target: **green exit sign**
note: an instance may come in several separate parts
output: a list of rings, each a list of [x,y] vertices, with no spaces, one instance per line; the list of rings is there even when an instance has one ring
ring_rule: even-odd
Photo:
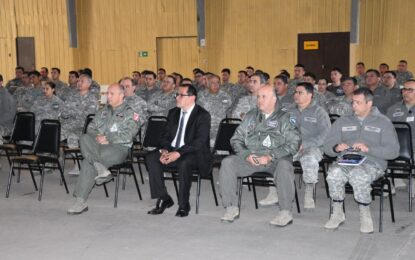
[[[148,57],[148,51],[139,51],[138,54],[139,57]]]

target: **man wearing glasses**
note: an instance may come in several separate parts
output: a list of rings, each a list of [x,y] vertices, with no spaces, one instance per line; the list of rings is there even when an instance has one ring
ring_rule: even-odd
[[[176,169],[179,175],[179,196],[178,200],[179,207],[176,213],[176,217],[184,217],[188,216],[190,210],[189,195],[192,182],[192,171],[197,168],[202,176],[210,173],[211,167],[211,156],[209,144],[209,138],[211,117],[209,113],[200,106],[196,104],[197,96],[197,92],[194,86],[190,84],[181,84],[176,94],[176,107],[170,110],[167,117],[167,124],[160,142],[160,149],[151,153],[146,156],[146,163],[148,168],[150,183],[151,197],[157,200],[156,206],[147,213],[153,215],[162,214],[166,208],[170,208],[174,204],[173,200],[169,195],[165,186],[163,176],[163,169],[168,168],[172,168]]]
[[[411,126],[412,138],[412,143],[415,144],[415,79],[410,79],[404,83],[404,87],[402,90],[402,96],[403,100],[395,104],[389,108],[387,112],[387,116],[391,121],[402,122],[407,122]],[[415,182],[412,182],[412,191],[415,187]],[[414,193],[412,193],[412,196],[415,196]],[[395,182],[398,180],[396,178]]]

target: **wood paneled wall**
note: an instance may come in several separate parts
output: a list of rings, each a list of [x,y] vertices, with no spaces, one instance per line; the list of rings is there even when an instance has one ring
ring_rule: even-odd
[[[414,31],[415,21],[415,1],[411,0],[360,0],[360,23],[359,44],[352,44],[351,53],[351,64],[354,72],[354,63],[361,61],[365,62],[367,68],[374,68],[378,69],[380,63],[384,62],[390,65],[390,69],[396,69],[399,60],[406,59],[410,70],[415,72],[415,53],[414,49],[415,43],[415,35]]]

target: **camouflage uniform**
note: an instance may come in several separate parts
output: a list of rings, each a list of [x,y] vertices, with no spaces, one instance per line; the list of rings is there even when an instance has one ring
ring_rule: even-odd
[[[318,92],[320,96],[321,95],[325,97],[327,101],[329,101],[333,99],[336,99],[336,95],[329,91],[326,91],[323,93]]]
[[[248,96],[244,96],[240,98],[232,114],[233,119],[234,118],[238,118],[242,119],[245,115],[245,114],[251,110],[251,109],[256,108],[257,96],[255,95],[250,95]]]
[[[414,78],[413,73],[409,71],[403,72],[401,72],[395,71],[396,75],[396,78],[399,85],[404,85],[404,84],[407,80],[412,79]]]
[[[146,122],[148,118],[148,115],[147,110],[148,110],[146,101],[140,97],[136,95],[131,95],[133,96],[125,96],[124,101],[127,104],[132,108],[134,112],[136,112],[139,116],[139,122],[142,127]]]
[[[140,125],[133,109],[125,103],[124,103],[114,109],[110,106],[106,106],[98,112],[91,124],[89,126],[87,134],[82,135],[80,142],[81,146],[81,152],[84,158],[81,168],[80,174],[75,189],[74,196],[85,199],[86,200],[95,184],[95,178],[98,174],[93,164],[97,162],[108,168],[113,165],[121,163],[127,158],[129,149],[132,145],[134,136],[136,135]],[[95,139],[97,135],[105,135],[109,144],[99,144]]]
[[[389,107],[397,103],[398,102],[402,101],[402,95],[400,87],[397,82],[396,82],[394,86],[391,88],[390,89],[385,86],[385,87],[388,91],[386,93],[386,98],[388,101],[387,105],[386,106],[386,112]]]
[[[91,114],[95,114],[98,108],[98,102],[96,97],[93,93],[89,92],[83,96],[78,92],[65,101],[65,108],[61,115],[61,139],[63,140],[67,139],[70,134],[78,136],[82,133],[83,128],[87,115]]]
[[[290,107],[294,105],[294,101],[293,96],[287,93],[286,94],[285,96],[277,96],[278,100],[277,102],[283,111],[288,112],[290,108]]]
[[[17,107],[18,111],[30,111],[31,108],[36,100],[43,96],[44,96],[44,94],[41,86],[39,85],[40,86],[30,87],[25,89],[24,93],[21,97],[21,100],[18,100]]]
[[[215,141],[219,126],[222,119],[226,118],[226,114],[227,110],[231,107],[232,103],[231,98],[229,94],[221,90],[217,94],[213,94],[209,92],[203,92],[198,99],[198,104],[202,106],[206,110],[210,113],[211,117],[210,140],[210,144],[213,148]]]
[[[0,112],[1,110],[0,117],[0,145],[3,141],[2,137],[10,134],[13,127],[13,120],[15,116],[16,112],[16,103],[13,97],[4,87],[0,87]]]
[[[63,101],[65,101],[69,99],[69,98],[77,93],[78,93],[78,89],[76,83],[75,85],[69,86],[67,86],[61,89],[60,93],[56,93],[57,96]]]
[[[380,84],[378,84],[378,86],[372,91],[374,96],[373,101],[373,106],[376,106],[379,110],[381,113],[386,114],[386,112],[390,104],[390,95],[387,88]]]
[[[160,89],[155,86],[150,90],[145,86],[141,86],[136,89],[136,94],[147,102],[151,99],[156,92],[160,91]]]
[[[387,160],[396,158],[399,153],[399,144],[394,127],[388,118],[380,113],[376,107],[373,107],[368,116],[363,121],[359,120],[357,116],[353,115],[342,116],[334,122],[324,145],[324,150],[327,155],[334,157],[343,155],[346,152],[338,153],[333,150],[337,144],[344,143],[350,146],[358,142],[366,144],[369,150],[367,153],[359,152],[368,158],[359,166],[344,166],[338,165],[335,161],[329,168],[327,182],[329,186],[330,196],[334,201],[343,201],[345,196],[344,186],[348,182],[352,185],[354,193],[355,200],[360,204],[368,205],[372,200],[371,195],[371,183],[383,175],[387,165]]]
[[[304,78],[299,78],[301,79],[293,79],[289,81],[288,86],[288,94],[289,94],[293,95],[295,91],[295,89],[298,83],[305,81],[302,79]]]
[[[278,103],[275,111],[266,118],[256,107],[247,113],[242,122],[231,139],[231,144],[236,154],[226,157],[222,162],[219,174],[220,192],[222,198],[223,206],[226,208],[230,206],[237,206],[237,177],[248,176],[255,172],[261,172],[265,171],[273,174],[278,193],[280,210],[291,210],[295,192],[294,187],[294,178],[292,162],[292,157],[298,150],[300,139],[300,134],[293,124],[291,124],[287,113],[278,108]],[[253,166],[245,160],[251,153],[259,156],[268,155],[274,159],[267,165]]]
[[[64,104],[62,100],[60,99],[55,95],[54,95],[50,98],[45,97],[47,96],[43,96],[36,100],[34,104],[31,109],[31,110],[35,115],[35,121],[36,119],[35,125],[36,133],[39,128],[40,124],[43,119],[52,119],[59,120],[60,115],[62,112],[64,108]]]
[[[415,107],[412,107],[408,108],[406,104],[403,102],[398,102],[389,108],[386,115],[391,121],[402,122],[407,122],[411,127],[412,137],[412,141],[414,145],[415,143]]]
[[[343,97],[338,97],[335,99],[330,100],[327,104],[328,113],[331,114],[333,114],[341,116],[345,115],[349,115],[353,113],[352,106],[352,100],[350,100],[345,96],[341,96]]]
[[[325,110],[314,102],[312,102],[308,107],[301,111],[295,106],[290,109],[290,121],[294,122],[296,127],[299,129],[301,136],[301,142],[302,148],[294,157],[294,161],[299,161],[303,170],[303,179],[306,184],[314,184],[318,182],[318,177],[319,163],[323,155],[323,147],[325,139],[329,131],[331,124],[328,114]]]
[[[176,100],[174,95],[175,95],[174,91],[170,93],[165,93],[161,90],[157,90],[159,91],[153,93],[151,97],[148,101],[147,104],[147,108],[149,116],[163,116],[167,117],[168,113],[168,111],[176,106]]]
[[[356,75],[355,78],[357,81],[358,86],[361,87],[366,87],[366,73],[365,73],[361,75]]]
[[[23,84],[22,80],[18,78],[15,78],[11,80],[6,84],[5,88],[8,90],[10,94],[14,94],[14,93],[17,89],[23,85]]]
[[[337,86],[333,85],[329,85],[326,90],[327,91],[332,92],[336,97],[343,96],[344,96],[344,92],[342,87],[341,85]]]
[[[100,94],[101,90],[100,92],[101,87],[100,86],[96,81],[92,80],[92,82],[89,88],[89,91],[93,94],[94,94],[97,100],[100,100],[100,96],[101,92]]]
[[[240,98],[248,95],[248,91],[247,91],[245,86],[236,84],[234,84],[230,86],[226,89],[225,88],[221,88],[230,95],[232,103],[231,107],[228,109],[227,114],[230,117],[232,117],[232,110],[233,112]]]
[[[60,99],[61,97],[61,96],[64,91],[67,87],[67,84],[59,80],[55,81],[52,82],[55,84],[55,93]]]

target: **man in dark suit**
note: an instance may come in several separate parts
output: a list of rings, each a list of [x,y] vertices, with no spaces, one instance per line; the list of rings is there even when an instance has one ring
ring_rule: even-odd
[[[179,176],[179,206],[176,216],[181,217],[186,217],[190,211],[189,194],[192,182],[192,171],[198,169],[201,175],[205,175],[210,174],[211,166],[211,156],[209,144],[209,139],[211,117],[209,113],[200,106],[196,104],[197,92],[195,88],[190,84],[183,84],[179,86],[176,96],[176,107],[170,110],[168,114],[168,121],[163,136],[160,141],[160,150],[152,152],[146,156],[146,162],[149,173],[151,196],[153,199],[157,198],[157,202],[156,207],[149,211],[148,214],[157,215],[163,213],[165,209],[171,207],[174,203],[172,199],[169,195],[165,186],[163,176],[163,169],[168,168],[173,168],[177,169]]]

